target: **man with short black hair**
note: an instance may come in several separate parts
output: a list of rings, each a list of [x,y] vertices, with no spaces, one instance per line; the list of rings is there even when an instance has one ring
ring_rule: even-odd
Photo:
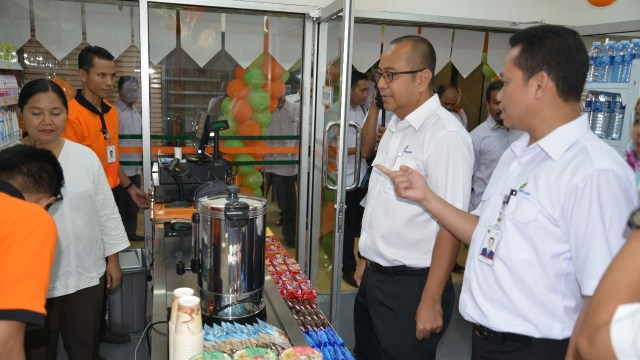
[[[447,327],[451,317],[455,295],[451,281],[451,273],[460,243],[417,204],[398,199],[393,192],[392,183],[377,169],[370,176],[359,244],[361,259],[354,279],[361,281],[354,307],[354,322],[357,358],[371,359],[435,359],[437,345]],[[450,112],[443,108],[431,89],[436,56],[432,45],[425,38],[418,36],[405,36],[392,41],[382,54],[375,76],[385,109],[394,113],[386,128],[373,163],[396,169],[401,165],[410,165],[419,169],[420,173],[429,175],[429,182],[439,194],[461,208],[468,208],[473,160],[472,143],[469,134]]]
[[[25,330],[44,326],[46,313],[45,306],[51,268],[54,258],[57,235],[55,222],[45,210],[61,199],[61,189],[64,183],[62,168],[54,155],[50,151],[25,145],[17,145],[0,151],[0,216],[3,222],[0,232],[0,295],[0,348],[4,359],[25,359],[24,338]]]
[[[445,228],[462,241],[470,245],[460,302],[460,312],[465,319],[475,324],[472,336],[472,359],[564,359],[570,346],[569,339],[581,309],[586,306],[606,268],[623,244],[627,216],[637,205],[634,175],[618,153],[590,131],[586,115],[581,113],[581,97],[588,66],[587,51],[579,33],[560,26],[542,25],[520,30],[510,38],[511,49],[505,58],[502,76],[504,85],[498,96],[505,126],[527,132],[512,144],[499,161],[478,207],[471,214],[456,208],[430,190],[422,175],[407,166],[395,171],[378,167],[393,180],[396,194],[422,206]],[[493,258],[490,262],[480,253],[493,237],[495,244]]]

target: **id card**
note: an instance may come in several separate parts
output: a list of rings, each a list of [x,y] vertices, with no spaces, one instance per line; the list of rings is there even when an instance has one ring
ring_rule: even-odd
[[[502,231],[496,226],[490,226],[487,231],[484,238],[480,254],[478,255],[478,259],[483,262],[489,265],[493,265],[496,254],[497,248],[502,236]]]
[[[107,151],[107,163],[112,163],[116,161],[116,151],[115,146],[111,145],[109,147],[108,145],[106,149]]]

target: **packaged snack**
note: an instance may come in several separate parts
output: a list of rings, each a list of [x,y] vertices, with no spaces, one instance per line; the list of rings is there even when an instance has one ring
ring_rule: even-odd
[[[310,347],[293,347],[283,351],[280,355],[279,360],[322,360],[322,354],[318,351]]]
[[[224,353],[220,352],[204,352],[204,353],[193,356],[190,360],[232,360],[232,357]]]
[[[278,356],[274,351],[264,348],[256,347],[252,347],[254,348],[249,348],[243,349],[235,353],[233,359],[236,360],[278,360]]]

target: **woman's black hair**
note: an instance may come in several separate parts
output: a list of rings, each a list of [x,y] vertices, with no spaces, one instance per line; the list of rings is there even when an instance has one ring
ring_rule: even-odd
[[[66,96],[64,92],[60,86],[53,81],[48,79],[36,79],[29,82],[23,86],[19,94],[18,107],[20,110],[24,110],[24,108],[30,99],[34,96],[41,93],[49,92],[53,92],[59,99],[62,103],[65,109],[68,111],[68,105]]]

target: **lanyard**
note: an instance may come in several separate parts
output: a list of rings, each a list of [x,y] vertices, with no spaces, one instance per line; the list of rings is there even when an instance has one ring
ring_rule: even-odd
[[[104,117],[104,114],[110,112],[111,107],[107,105],[103,100],[101,104],[102,111],[100,111],[84,97],[81,93],[77,93],[75,96],[76,101],[81,105],[92,112],[98,115],[100,119],[101,123],[101,132],[105,140],[110,140],[110,135],[108,131]]]
[[[509,202],[511,197],[515,197],[517,194],[517,190],[511,188],[510,192],[503,197],[502,205],[499,212],[496,222],[496,225],[499,225],[504,215],[504,211]]]

